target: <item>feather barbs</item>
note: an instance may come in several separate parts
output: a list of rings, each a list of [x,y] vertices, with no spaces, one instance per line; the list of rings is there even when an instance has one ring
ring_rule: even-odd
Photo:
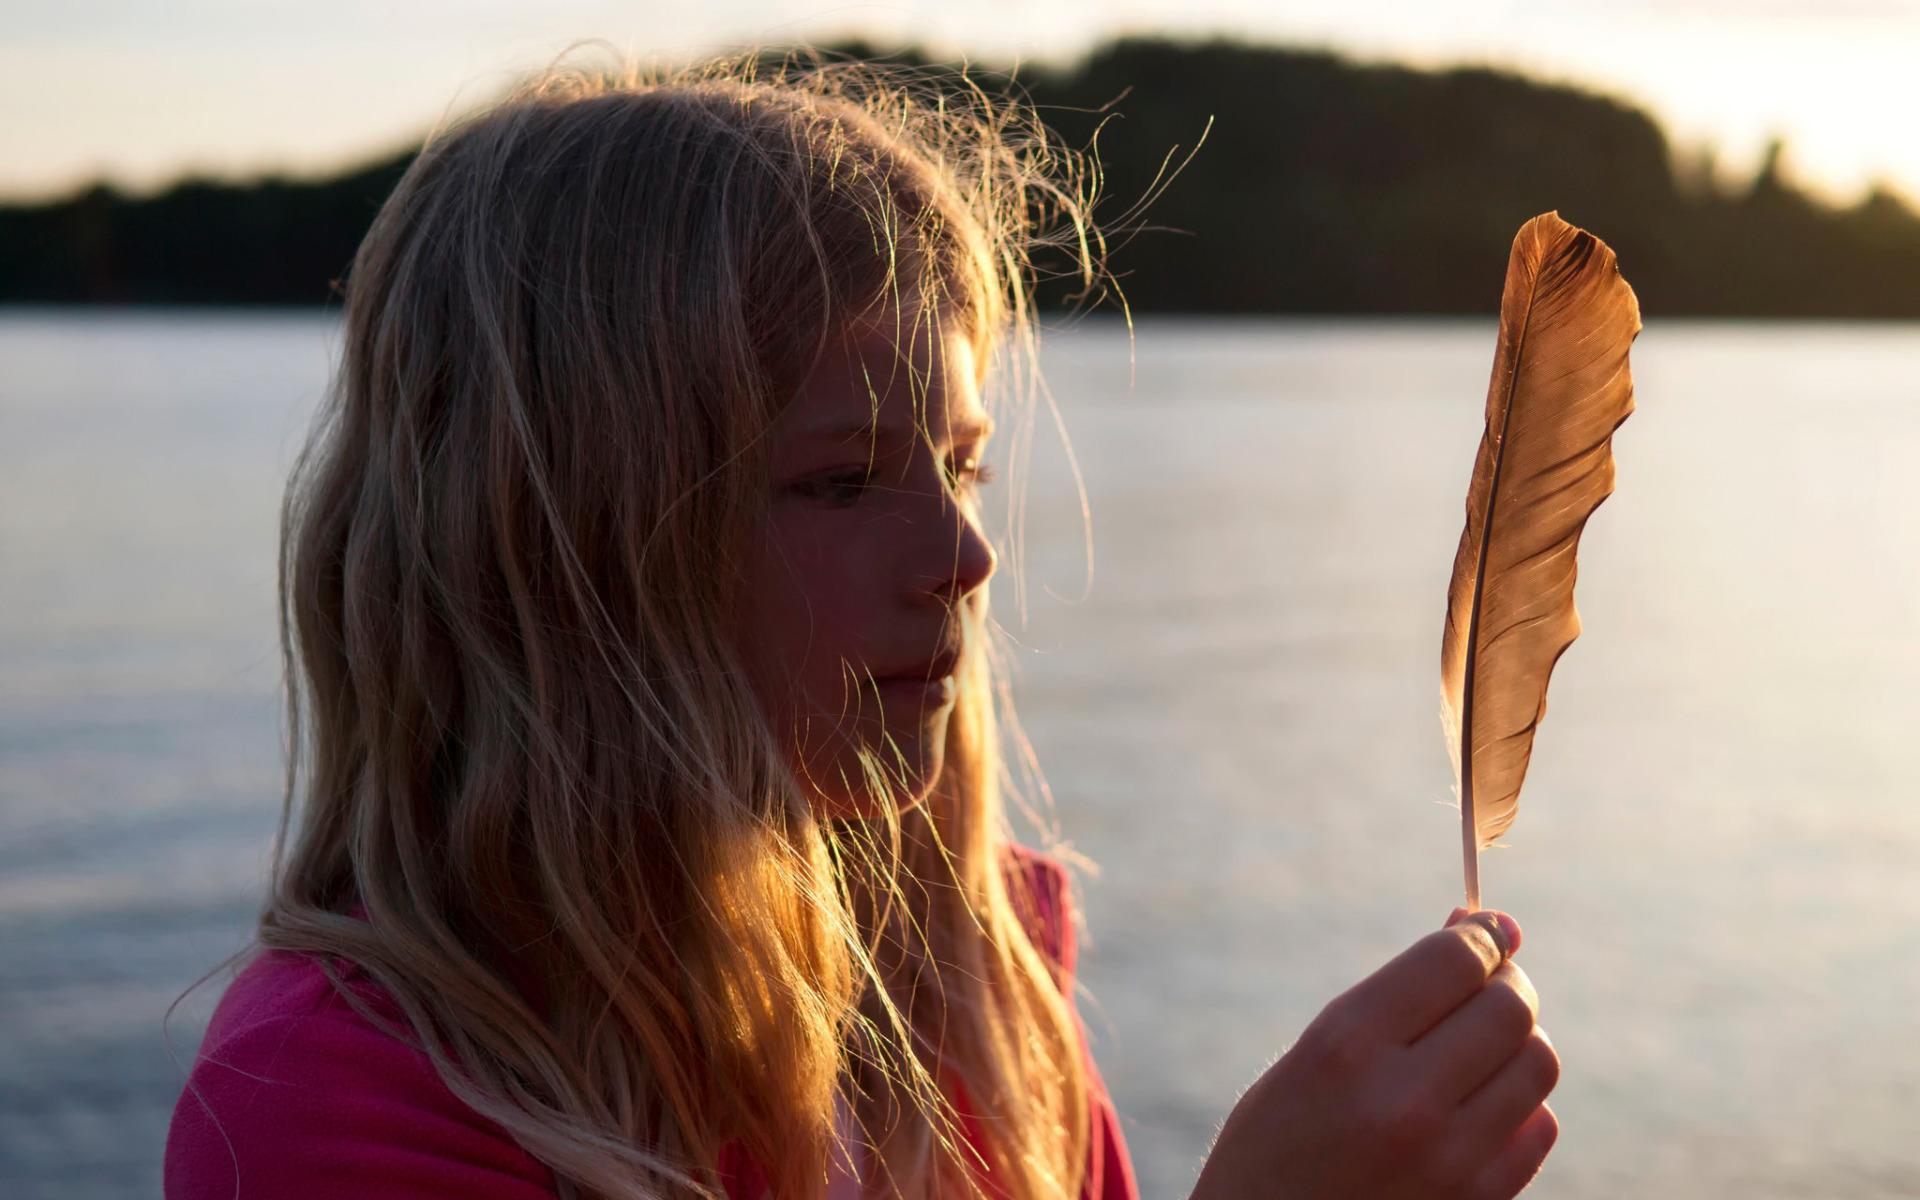
[[[1640,327],[1637,301],[1605,243],[1548,212],[1525,223],[1513,243],[1502,301],[1500,333],[1486,408],[1486,425],[1468,490],[1466,520],[1453,569],[1442,648],[1443,719],[1458,777],[1469,909],[1479,908],[1478,853],[1512,825],[1553,666],[1581,630],[1573,599],[1578,541],[1587,519],[1613,489],[1612,433],[1634,408],[1627,350]]]

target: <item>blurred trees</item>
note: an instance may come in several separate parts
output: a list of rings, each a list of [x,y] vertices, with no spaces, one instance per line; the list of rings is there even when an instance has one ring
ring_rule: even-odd
[[[1169,150],[1206,142],[1144,216],[1147,223],[1185,232],[1140,234],[1112,257],[1135,309],[1198,312],[1484,313],[1496,311],[1512,233],[1529,217],[1552,208],[1610,242],[1650,314],[1920,317],[1920,219],[1892,194],[1879,190],[1857,207],[1839,210],[1816,202],[1781,179],[1777,145],[1751,187],[1727,194],[1701,179],[1681,181],[1664,133],[1646,113],[1612,99],[1483,69],[1432,72],[1351,63],[1331,55],[1221,43],[1194,45],[1131,40],[1106,47],[1072,73],[1027,81],[1048,123],[1073,144],[1084,144],[1097,125],[1110,208],[1144,195]],[[1115,99],[1109,114],[1087,112]]]
[[[328,302],[379,206],[411,160],[412,151],[400,157],[335,178],[308,182],[278,179],[238,184],[191,179],[153,197],[132,198],[100,185],[52,205],[0,207],[0,302],[149,304],[308,305]]]
[[[1613,99],[1480,68],[1442,71],[1355,64],[1329,54],[1236,44],[1132,40],[1111,44],[1069,70],[1021,74],[1018,83],[1068,145],[1096,145],[1103,176],[1101,216],[1113,226],[1111,263],[1135,311],[1346,313],[1488,313],[1496,310],[1510,237],[1524,219],[1551,208],[1612,243],[1648,314],[1920,317],[1920,217],[1884,189],[1846,209],[1817,202],[1781,176],[1778,146],[1749,187],[1718,189],[1705,172],[1681,172],[1663,132],[1646,113]],[[56,204],[0,208],[0,301],[322,304],[406,157],[330,180],[236,184],[190,182],[148,199],[97,188]],[[1140,216],[1123,219],[1151,191],[1170,158],[1181,170]]]

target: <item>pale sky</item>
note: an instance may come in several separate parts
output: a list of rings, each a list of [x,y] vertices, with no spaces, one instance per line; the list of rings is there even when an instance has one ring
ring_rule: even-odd
[[[1714,147],[1729,174],[1748,172],[1769,136],[1787,137],[1794,174],[1835,197],[1852,197],[1877,178],[1920,198],[1920,0],[926,0],[834,4],[805,0],[8,0],[0,14],[0,195],[46,195],[101,176],[144,188],[193,172],[323,171],[368,158],[414,141],[445,112],[485,98],[579,40],[602,39],[634,54],[677,58],[716,48],[866,33],[884,42],[908,40],[994,62],[1063,59],[1121,33],[1220,34],[1333,48],[1366,59],[1503,65],[1612,92],[1651,108],[1683,147]]]

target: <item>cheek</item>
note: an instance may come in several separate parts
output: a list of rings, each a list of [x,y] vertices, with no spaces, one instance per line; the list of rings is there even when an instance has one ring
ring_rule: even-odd
[[[816,789],[815,801],[828,816],[861,819],[920,799],[944,758],[945,709],[936,714],[886,705],[873,690],[862,687],[860,672],[884,664],[871,655],[903,617],[900,598],[888,589],[883,531],[843,514],[813,513],[772,523],[746,571],[739,644],[761,704],[796,771]],[[877,760],[893,779],[882,796],[872,791],[864,771]]]
[[[863,635],[875,625],[877,585],[857,537],[845,536],[849,531],[820,528],[835,514],[804,512],[771,521],[745,575],[746,593],[741,609],[740,643],[757,691],[773,716],[787,719],[837,712],[845,702],[850,663],[857,669],[866,659]]]

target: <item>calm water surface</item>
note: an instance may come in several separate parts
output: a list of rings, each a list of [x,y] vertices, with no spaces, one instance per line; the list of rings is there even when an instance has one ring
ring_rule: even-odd
[[[1920,1196],[1920,536],[1920,330],[1905,326],[1654,324],[1635,349],[1641,409],[1617,438],[1621,488],[1589,527],[1580,587],[1587,633],[1562,662],[1512,844],[1484,861],[1488,898],[1526,923],[1525,962],[1564,1060],[1561,1145],[1531,1194],[1554,1199]],[[1150,1196],[1178,1200],[1233,1097],[1327,999],[1442,919],[1458,893],[1456,833],[1437,715],[1438,625],[1492,345],[1490,324],[1145,321],[1132,347],[1118,327],[1094,323],[1053,337],[1047,370],[1084,477],[1094,562],[1061,445],[1043,416],[1033,433],[1025,539],[994,600],[1021,649],[1021,716],[1047,770],[1060,830],[1103,870],[1086,882],[1085,1010]],[[179,1074],[160,1029],[167,1003],[244,943],[277,813],[280,754],[272,565],[278,492],[337,339],[324,317],[11,314],[0,318],[0,1196],[151,1197]],[[171,1055],[189,1062],[219,979],[175,1011]]]

